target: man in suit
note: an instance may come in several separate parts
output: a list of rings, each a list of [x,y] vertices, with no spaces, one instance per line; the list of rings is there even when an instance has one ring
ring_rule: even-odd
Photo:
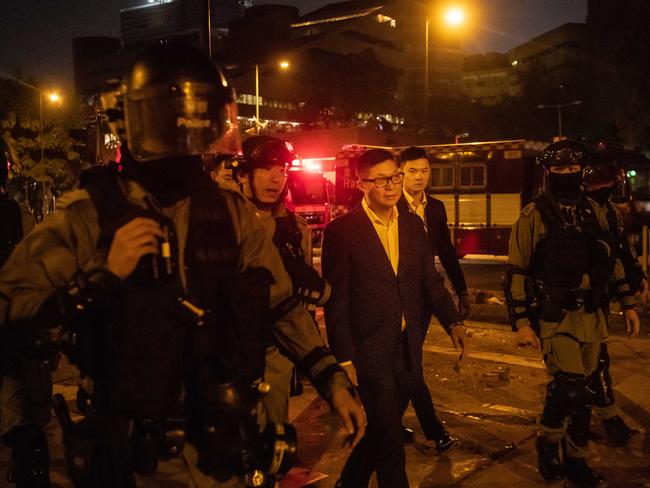
[[[352,376],[358,378],[359,390],[366,412],[368,424],[365,436],[352,452],[344,468],[337,486],[344,488],[366,487],[374,470],[381,488],[404,488],[409,486],[405,469],[405,457],[401,426],[401,418],[416,385],[422,380],[422,322],[433,311],[451,337],[454,347],[465,347],[465,331],[454,304],[435,268],[421,220],[409,212],[399,212],[396,205],[401,196],[403,175],[391,153],[374,148],[359,157],[360,189],[365,193],[361,204],[347,214],[331,222],[325,229],[322,260],[324,277],[332,284],[332,295],[325,307],[325,318],[331,350]]]
[[[425,191],[430,181],[430,167],[425,150],[417,147],[410,147],[400,152],[400,168],[404,175],[403,194],[397,205],[399,212],[409,212],[419,217],[427,234],[427,243],[433,257],[437,254],[459,298],[459,313],[463,320],[469,315],[470,307],[465,279],[454,247],[451,241],[447,221],[446,211],[443,202],[430,196],[426,195]],[[411,401],[426,438],[434,442],[439,453],[443,453],[452,447],[456,439],[450,436],[438,418],[426,383],[422,381],[416,388]],[[425,340],[429,324],[430,317],[423,320],[422,338]],[[405,439],[412,440],[414,435],[412,430],[404,427],[403,432]]]

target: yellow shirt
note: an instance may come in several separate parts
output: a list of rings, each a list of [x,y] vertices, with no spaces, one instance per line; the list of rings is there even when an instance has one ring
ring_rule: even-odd
[[[369,206],[365,198],[362,201],[362,206],[370,220],[380,240],[389,260],[395,274],[397,275],[398,271],[399,257],[399,244],[398,221],[398,208],[394,206],[387,222],[385,222],[376,215]],[[404,331],[406,327],[406,322],[403,314],[402,319],[401,330]]]
[[[398,212],[397,207],[393,207],[388,222],[385,222],[376,215],[369,206],[365,198],[362,201],[362,206],[377,233],[393,269],[396,275],[398,271],[399,255],[398,222]]]
[[[428,227],[425,214],[425,208],[427,204],[426,194],[423,194],[420,202],[415,202],[413,197],[406,191],[402,192],[409,206],[414,213],[423,221],[425,229],[428,231]]]

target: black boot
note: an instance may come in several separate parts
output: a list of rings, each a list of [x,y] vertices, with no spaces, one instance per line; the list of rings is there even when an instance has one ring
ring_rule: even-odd
[[[6,442],[12,449],[11,456],[7,471],[7,478],[10,483],[15,483],[17,488],[50,488],[49,467],[49,456],[46,436],[38,425],[25,425],[14,429],[7,435]]]
[[[628,427],[624,421],[619,415],[615,415],[615,416],[602,421],[603,426],[605,429],[608,438],[611,443],[616,446],[624,446],[628,444],[632,433],[632,430]]]
[[[439,454],[443,454],[445,452],[449,450],[458,442],[458,438],[452,436],[447,432],[445,431],[443,436],[435,440],[436,447]]]
[[[564,467],[560,458],[560,447],[559,442],[550,442],[539,436],[536,441],[536,446],[538,458],[538,469],[543,478],[548,481],[556,481],[565,479],[565,474]]]
[[[135,421],[131,437],[132,443],[133,463],[135,472],[144,476],[151,476],[156,472],[161,454],[162,440],[164,433],[162,422],[149,419]]]
[[[567,479],[581,488],[592,488],[605,486],[606,482],[604,477],[591,469],[587,464],[584,458],[579,458],[566,456],[564,466]]]

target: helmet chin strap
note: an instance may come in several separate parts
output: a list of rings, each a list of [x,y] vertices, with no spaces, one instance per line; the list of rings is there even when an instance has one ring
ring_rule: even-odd
[[[252,171],[247,173],[248,185],[251,195],[248,199],[260,210],[271,210],[283,200],[287,191],[286,182],[283,190],[275,201],[271,203],[262,202],[259,198],[255,189],[253,182],[253,175]]]

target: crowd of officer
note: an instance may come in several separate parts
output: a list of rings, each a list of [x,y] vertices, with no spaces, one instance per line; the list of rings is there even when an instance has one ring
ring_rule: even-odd
[[[271,486],[286,472],[295,453],[295,431],[287,422],[290,390],[297,371],[307,377],[342,420],[352,447],[364,436],[366,421],[352,381],[326,346],[315,323],[314,309],[327,303],[332,287],[310,266],[311,244],[305,221],[285,208],[286,174],[294,157],[290,144],[272,137],[254,136],[240,144],[234,95],[222,73],[204,53],[188,46],[165,44],[146,49],[133,63],[118,89],[103,96],[106,114],[122,145],[121,161],[85,173],[82,187],[59,198],[57,211],[25,236],[4,264],[0,278],[0,320],[3,376],[0,392],[2,440],[12,449],[8,478],[20,488],[49,487],[48,445],[42,428],[51,420],[52,373],[62,352],[79,369],[81,378],[77,402],[84,420],[73,422],[61,397],[53,400],[62,427],[68,473],[77,487],[135,487],[138,475],[153,475],[159,462],[181,454],[200,471],[199,486]],[[620,301],[629,336],[639,333],[635,294],[648,286],[626,241],[617,209],[609,200],[620,176],[615,166],[590,164],[588,150],[577,142],[563,141],[547,147],[540,159],[548,179],[547,190],[524,208],[512,231],[504,290],[518,343],[540,348],[550,375],[536,442],[540,475],[549,481],[567,478],[580,486],[598,486],[604,479],[585,462],[592,410],[600,417],[610,438],[619,446],[629,442],[630,431],[616,410],[606,344],[610,298]],[[439,202],[423,194],[428,178],[427,156],[412,148],[402,161],[400,174],[410,171],[399,211],[416,214],[429,237],[427,244],[440,254],[450,237],[434,212]],[[444,258],[460,301],[459,327],[470,309],[463,274],[452,251]],[[442,453],[456,442],[436,419],[428,391],[418,393],[433,419],[430,437]],[[217,155],[207,171],[200,156],[208,152]],[[392,176],[389,185],[402,185],[402,177]]]

